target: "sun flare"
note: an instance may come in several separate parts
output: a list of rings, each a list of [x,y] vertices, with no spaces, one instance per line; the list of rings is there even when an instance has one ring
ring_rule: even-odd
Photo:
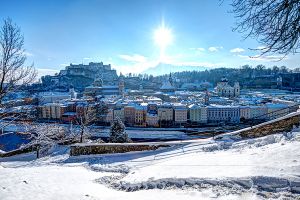
[[[170,29],[166,27],[165,26],[163,22],[162,25],[154,31],[154,41],[156,45],[160,48],[160,58],[161,60],[165,58],[165,51],[167,47],[168,46],[172,44],[173,40],[173,35],[171,29]]]
[[[155,42],[160,48],[164,48],[171,44],[173,40],[173,36],[171,30],[163,26],[161,27],[159,27],[156,31],[155,29],[154,38]]]

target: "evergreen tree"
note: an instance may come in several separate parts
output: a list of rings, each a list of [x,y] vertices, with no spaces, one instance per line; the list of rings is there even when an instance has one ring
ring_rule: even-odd
[[[125,131],[125,126],[122,121],[118,118],[112,123],[112,125],[110,129],[110,136],[109,141],[113,143],[122,143],[131,142],[130,138],[129,138],[127,133]]]

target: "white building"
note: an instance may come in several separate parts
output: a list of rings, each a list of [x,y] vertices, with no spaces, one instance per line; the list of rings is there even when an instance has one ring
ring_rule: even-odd
[[[238,82],[236,82],[235,81],[234,86],[230,86],[227,79],[224,78],[220,81],[222,82],[217,83],[216,92],[219,96],[232,98],[233,97],[238,97],[240,94],[240,87]]]
[[[240,106],[240,118],[241,120],[245,120],[246,118],[246,120],[251,118],[251,110],[249,106]]]
[[[195,104],[189,106],[189,118],[192,123],[207,123],[207,108],[203,106],[199,106]]]
[[[45,119],[60,119],[65,111],[66,111],[67,108],[68,107],[58,103],[49,103],[42,106],[41,107],[41,115],[38,117]]]
[[[258,105],[256,106],[249,106],[250,108],[250,118],[261,119],[263,120],[267,118],[267,113],[268,111],[266,106],[264,105]]]
[[[208,122],[213,123],[224,122],[239,123],[240,119],[240,110],[239,106],[231,106],[215,105],[211,105],[207,107],[208,111],[207,110],[208,116]]]
[[[50,103],[57,103],[62,100],[68,99],[72,98],[71,97],[70,93],[58,92],[40,92],[38,96],[38,100],[40,105]]]

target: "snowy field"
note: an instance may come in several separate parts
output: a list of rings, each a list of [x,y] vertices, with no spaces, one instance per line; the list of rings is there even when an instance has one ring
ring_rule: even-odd
[[[141,152],[134,152],[123,154],[88,156],[70,157],[68,153],[68,147],[56,147],[49,156],[34,160],[34,154],[29,154],[0,159],[0,200],[39,199],[47,200],[80,199],[169,199],[175,200],[180,199],[300,199],[300,130],[294,130],[293,132],[240,141],[225,140],[221,141],[215,141],[210,139],[194,141],[186,145],[180,145],[155,151]]]

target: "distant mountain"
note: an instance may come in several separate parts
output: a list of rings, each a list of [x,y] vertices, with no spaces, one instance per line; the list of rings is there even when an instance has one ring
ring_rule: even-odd
[[[155,75],[154,76],[160,75],[167,74],[171,72],[175,72],[190,71],[203,71],[207,69],[211,69],[209,67],[199,66],[178,66],[170,64],[160,63],[154,67],[148,68],[147,70],[143,71],[143,73]]]

